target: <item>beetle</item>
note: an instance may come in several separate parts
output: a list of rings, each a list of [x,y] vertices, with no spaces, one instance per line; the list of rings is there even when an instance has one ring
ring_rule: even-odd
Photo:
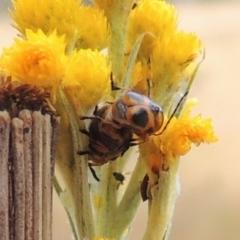
[[[88,149],[84,151],[79,151],[78,154],[81,155],[87,154],[91,162],[89,165],[94,177],[99,180],[91,166],[100,166],[110,161],[113,161],[124,154],[131,146],[135,146],[147,140],[147,137],[153,134],[159,130],[163,123],[163,113],[161,107],[154,102],[149,98],[132,90],[123,90],[122,94],[113,102],[109,102],[104,106],[99,108],[96,106],[92,116],[83,116],[79,119],[84,120],[88,119],[91,120],[88,131],[84,129],[80,130],[81,132],[89,137]],[[122,88],[118,87],[114,84],[112,74],[110,78],[111,82],[111,90],[122,90]],[[138,139],[133,138],[134,134],[138,136]]]
[[[88,150],[84,151],[79,151],[78,154],[81,155],[87,154],[91,162],[89,166],[95,178],[99,181],[92,167],[93,166],[100,166],[110,161],[113,161],[124,154],[130,147],[138,145],[146,141],[150,135],[159,135],[155,133],[159,131],[163,124],[164,120],[164,115],[161,107],[148,97],[132,90],[124,90],[113,83],[112,73],[110,79],[111,81],[111,87],[112,91],[117,90],[123,90],[123,92],[113,102],[109,102],[104,106],[99,108],[96,106],[92,116],[83,116],[79,119],[83,120],[90,119],[91,121],[88,131],[84,129],[80,130],[82,133],[86,134],[89,138]],[[175,110],[164,128],[165,129],[169,122],[175,112]],[[133,138],[134,133],[139,138],[137,139]]]

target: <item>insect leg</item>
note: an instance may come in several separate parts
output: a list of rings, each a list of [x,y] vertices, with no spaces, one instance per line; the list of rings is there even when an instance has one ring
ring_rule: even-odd
[[[88,164],[88,165],[91,172],[95,180],[99,182],[100,180],[97,175],[94,169],[93,168],[91,163]]]
[[[99,117],[95,116],[82,116],[81,115],[80,120],[84,120],[88,119],[95,120],[93,119],[103,120]]]
[[[80,132],[88,136],[89,137],[90,137],[90,133],[86,130],[84,129],[80,129]]]
[[[88,151],[78,151],[77,154],[79,155],[83,155],[92,154]]]

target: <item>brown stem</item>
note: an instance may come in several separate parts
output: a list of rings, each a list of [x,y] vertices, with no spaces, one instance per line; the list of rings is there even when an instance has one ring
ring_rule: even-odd
[[[19,118],[22,119],[23,123],[23,132],[24,152],[25,174],[25,240],[32,240],[33,238],[33,183],[32,162],[32,119],[31,114],[29,110],[22,110],[19,114]]]
[[[51,163],[50,159],[51,155],[51,137],[52,131],[50,115],[44,115],[43,120],[43,167],[42,171],[43,177],[43,209],[42,207],[43,214],[42,218],[43,222],[42,224],[43,228],[42,230],[43,230],[42,236],[44,240],[50,240],[51,238],[50,226],[51,222],[51,189],[52,191],[51,185],[52,181],[51,172]]]
[[[5,110],[4,112],[0,112],[0,230],[0,239],[4,239],[9,240],[9,220],[8,211],[9,207],[8,200],[9,193],[8,186],[9,173],[8,172],[8,165],[9,145],[10,123],[10,119],[9,115]]]
[[[42,166],[43,162],[42,151],[42,137],[43,120],[42,116],[40,112],[33,112],[32,116],[33,120],[33,135],[32,133],[33,141],[33,150],[32,148],[33,154],[33,207],[33,238],[34,240],[38,240],[42,239]]]
[[[50,214],[51,212],[50,223],[50,227],[49,225],[50,231],[50,236],[52,236],[52,223],[53,219],[52,212],[53,190],[54,171],[55,167],[55,156],[57,145],[57,140],[59,133],[60,117],[57,117],[53,116],[51,120],[52,127],[51,144],[51,160],[50,158],[51,164],[51,200],[50,198],[51,205]]]
[[[13,118],[11,126],[12,127],[11,132],[13,141],[12,142],[12,157],[13,179],[13,193],[14,215],[14,220],[13,218],[14,226],[14,240],[25,240],[25,174],[24,161],[23,138],[23,121],[17,118]]]

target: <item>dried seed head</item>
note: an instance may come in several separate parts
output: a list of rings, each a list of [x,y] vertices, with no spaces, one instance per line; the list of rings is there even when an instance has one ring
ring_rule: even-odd
[[[49,101],[50,94],[40,87],[34,86],[28,84],[18,85],[17,86],[11,83],[7,83],[0,86],[0,109],[1,111],[5,110],[9,111],[12,115],[17,115],[20,110],[24,109],[28,109],[32,111],[40,111],[44,114],[56,115],[56,112],[52,106]]]

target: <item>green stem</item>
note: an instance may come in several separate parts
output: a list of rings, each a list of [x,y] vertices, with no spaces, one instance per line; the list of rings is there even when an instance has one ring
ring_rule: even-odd
[[[68,166],[73,180],[72,185],[72,189],[68,189],[72,196],[74,208],[74,219],[71,220],[76,223],[76,227],[79,240],[85,238],[92,239],[94,236],[94,231],[93,218],[91,206],[89,190],[87,172],[88,174],[88,161],[85,156],[80,156],[76,153],[80,149],[84,149],[83,143],[83,139],[79,135],[79,125],[76,120],[77,118],[63,91],[60,90],[60,98],[64,107],[69,120],[73,149],[73,160],[72,164]]]
[[[139,159],[135,167],[130,180],[122,198],[115,213],[114,214],[115,219],[117,219],[117,223],[116,221],[113,229],[112,230],[110,237],[112,238],[115,236],[121,237],[125,234],[128,227],[129,227],[133,220],[136,214],[136,212],[142,200],[140,194],[140,186],[143,178],[146,173],[146,169],[144,168],[143,164]]]
[[[177,174],[179,161],[177,159],[176,162],[171,165],[169,171],[160,171],[160,177],[157,184],[151,187],[151,197],[149,200],[149,215],[148,219],[147,228],[143,238],[143,240],[157,240],[155,239],[163,240],[165,237],[168,230],[171,225],[171,219],[172,219],[175,202],[177,189]]]
[[[135,0],[113,0],[112,3],[112,8],[109,17],[109,21],[111,29],[111,43],[109,51],[110,60],[112,64],[112,70],[118,80],[122,79],[122,75],[121,73],[123,69],[124,56],[126,40],[127,29],[128,19],[129,14],[134,1]]]

